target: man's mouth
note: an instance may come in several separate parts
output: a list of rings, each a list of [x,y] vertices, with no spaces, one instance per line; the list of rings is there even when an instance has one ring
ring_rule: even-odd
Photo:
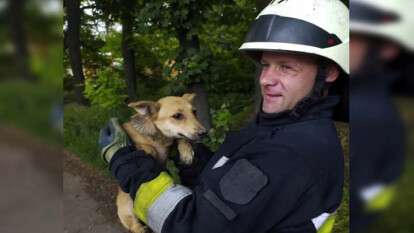
[[[278,93],[265,93],[265,97],[269,99],[275,99],[283,96],[282,94]]]

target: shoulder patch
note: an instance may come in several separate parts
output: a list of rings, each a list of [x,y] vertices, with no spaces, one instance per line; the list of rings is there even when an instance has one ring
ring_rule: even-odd
[[[221,192],[225,200],[238,204],[243,205],[248,203],[255,198],[259,191],[268,183],[268,179],[266,175],[258,168],[251,163],[246,159],[241,159],[236,162],[233,166],[221,179],[219,183]]]

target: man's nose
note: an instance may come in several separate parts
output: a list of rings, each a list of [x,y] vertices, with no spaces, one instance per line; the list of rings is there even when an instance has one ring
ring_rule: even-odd
[[[275,71],[267,70],[262,72],[260,76],[260,84],[263,86],[271,85],[275,85],[279,82],[279,78],[276,72]]]

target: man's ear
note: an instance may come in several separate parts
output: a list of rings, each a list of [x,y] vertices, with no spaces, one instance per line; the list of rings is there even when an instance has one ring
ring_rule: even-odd
[[[191,104],[196,96],[196,94],[194,93],[187,93],[183,95],[182,98],[183,98],[190,102]]]
[[[390,43],[384,43],[380,49],[380,57],[386,62],[390,62],[394,60],[400,55],[401,51],[399,47],[394,43]]]
[[[340,72],[338,66],[334,64],[328,64],[326,68],[326,77],[325,81],[329,83],[331,83],[335,81],[339,76]]]
[[[137,113],[143,116],[152,116],[159,112],[160,106],[161,105],[157,102],[151,101],[139,101],[137,102],[133,102],[128,104],[128,107],[130,107],[134,109]]]

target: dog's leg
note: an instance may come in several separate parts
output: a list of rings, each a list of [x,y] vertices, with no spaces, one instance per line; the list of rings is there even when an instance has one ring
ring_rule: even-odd
[[[194,152],[192,147],[190,143],[184,139],[178,139],[178,149],[180,156],[180,160],[184,163],[188,165],[192,163],[194,158]]]
[[[133,211],[133,201],[129,195],[129,194],[124,192],[120,189],[119,189],[116,201],[118,216],[123,226],[131,232],[134,233],[143,233],[147,232],[147,227],[141,224],[135,215]]]
[[[137,150],[138,149],[144,150],[145,153],[149,155],[150,155],[156,159],[158,159],[158,153],[157,151],[153,146],[145,144],[141,144],[137,146]]]

